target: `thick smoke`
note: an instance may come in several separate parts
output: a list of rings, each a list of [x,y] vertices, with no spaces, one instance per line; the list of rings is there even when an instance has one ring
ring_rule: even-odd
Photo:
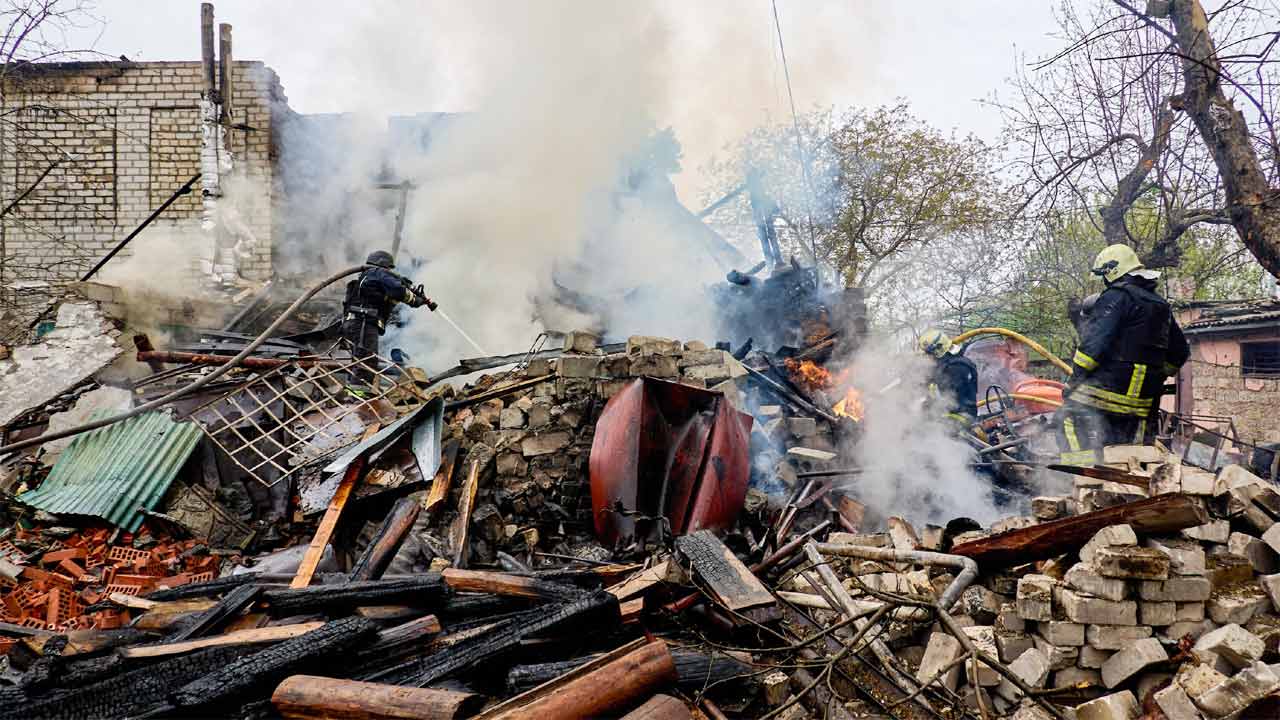
[[[289,201],[287,251],[277,255],[277,267],[295,271],[344,264],[390,242],[396,191],[376,190],[377,181],[414,180],[398,264],[490,353],[524,350],[540,331],[593,327],[619,339],[629,334],[655,334],[713,341],[717,339],[705,286],[755,262],[755,247],[743,259],[679,205],[670,177],[682,178],[679,140],[688,137],[700,150],[693,162],[769,117],[782,99],[766,5],[746,16],[733,6],[695,11],[672,3],[582,3],[567,2],[432,4],[415,8],[433,62],[426,67],[422,50],[405,57],[397,42],[385,48],[375,38],[400,30],[374,20],[352,31],[369,35],[369,79],[376,84],[387,72],[421,74],[427,94],[441,93],[441,64],[459,72],[454,92],[466,111],[447,116],[394,119],[389,135],[381,123],[341,116],[300,120],[285,135],[284,163],[295,178]],[[406,314],[410,324],[384,341],[409,351],[415,363],[438,369],[476,352],[440,319],[421,311]],[[806,84],[797,90],[820,97],[819,85],[838,85],[855,73],[858,62],[811,46],[791,68]],[[692,50],[695,63],[677,66],[673,59]]]
[[[972,450],[959,439],[940,408],[929,401],[928,381],[932,366],[929,360],[916,353],[904,353],[892,342],[884,337],[871,337],[853,358],[849,379],[862,393],[866,416],[860,436],[842,451],[863,471],[857,478],[855,496],[872,508],[890,509],[912,522],[943,524],[956,517],[969,517],[985,525],[1001,515],[993,503],[990,480],[978,477],[969,465]]]

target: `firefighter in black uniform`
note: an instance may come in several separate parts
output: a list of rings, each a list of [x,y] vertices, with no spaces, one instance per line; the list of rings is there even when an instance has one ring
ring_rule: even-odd
[[[948,418],[960,424],[967,431],[977,417],[977,390],[978,383],[976,366],[972,360],[952,351],[953,347],[952,339],[938,329],[928,329],[919,338],[919,350],[934,360],[935,366],[929,384],[930,395],[937,399]]]
[[[396,303],[401,302],[415,308],[425,305],[434,312],[438,304],[426,296],[422,286],[413,287],[408,279],[390,271],[395,266],[392,256],[387,251],[375,251],[368,256],[366,264],[372,266],[348,283],[343,309],[342,336],[350,345],[352,358],[366,358],[377,354],[379,342]],[[368,373],[360,372],[360,379],[367,381],[371,378]]]
[[[1175,374],[1190,356],[1189,346],[1171,311],[1169,304],[1155,292],[1158,274],[1145,269],[1131,247],[1119,244],[1107,247],[1096,257],[1091,273],[1102,277],[1107,286],[1082,322],[1081,340],[1073,359],[1073,372],[1062,410],[1059,440],[1063,463],[1088,465],[1100,460],[1095,454],[1102,446],[1112,444],[1145,444],[1154,436],[1165,379]]]

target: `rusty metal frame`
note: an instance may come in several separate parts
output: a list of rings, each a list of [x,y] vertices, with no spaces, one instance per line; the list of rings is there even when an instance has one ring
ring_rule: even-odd
[[[205,434],[236,466],[268,488],[308,466],[324,461],[360,440],[360,432],[349,433],[349,440],[319,450],[315,442],[356,416],[362,428],[368,424],[364,418],[385,417],[389,410],[400,416],[419,407],[427,400],[408,375],[402,375],[393,363],[376,355],[363,359],[336,357],[330,362],[302,365],[293,361],[261,374],[192,411],[190,415]],[[364,377],[359,395],[348,382],[350,377]]]

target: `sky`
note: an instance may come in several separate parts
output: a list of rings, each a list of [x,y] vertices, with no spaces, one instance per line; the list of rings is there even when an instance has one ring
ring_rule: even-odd
[[[993,0],[776,0],[796,105],[801,112],[820,107],[869,107],[907,98],[915,113],[941,129],[996,140],[1001,126],[997,112],[978,101],[998,91],[1018,61],[1054,50],[1052,2]],[[235,58],[262,60],[278,72],[292,108],[301,113],[362,112],[378,115],[470,110],[492,80],[485,77],[519,34],[519,27],[486,33],[485,22],[505,22],[501,12],[478,16],[459,3],[400,0],[219,0],[215,20],[233,25]],[[660,31],[648,61],[666,87],[653,109],[656,126],[672,126],[684,149],[684,171],[675,181],[687,203],[697,186],[698,167],[757,124],[787,120],[790,111],[770,0],[647,0]],[[73,33],[71,44],[139,61],[196,59],[199,55],[199,2],[195,0],[95,0],[95,15],[105,23]],[[596,32],[600,43],[636,28],[602,22],[588,27],[565,17],[565,32]],[[543,3],[548,12],[566,13],[575,5]]]

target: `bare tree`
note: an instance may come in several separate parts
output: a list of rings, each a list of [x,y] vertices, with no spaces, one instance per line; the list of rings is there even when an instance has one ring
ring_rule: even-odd
[[[1225,213],[1246,245],[1264,267],[1275,276],[1280,276],[1280,191],[1276,186],[1277,160],[1280,148],[1274,123],[1275,63],[1271,56],[1280,38],[1275,6],[1251,5],[1245,2],[1227,3],[1237,11],[1250,13],[1257,22],[1243,39],[1236,42],[1230,35],[1219,39],[1229,55],[1219,51],[1210,27],[1210,20],[1199,0],[1177,0],[1149,3],[1150,16],[1139,12],[1124,0],[1113,1],[1163,35],[1170,43],[1168,54],[1176,56],[1183,70],[1183,92],[1171,101],[1192,119],[1222,178],[1225,198]],[[1171,18],[1173,33],[1156,23],[1152,16]],[[1236,108],[1237,98],[1246,106],[1244,111]]]
[[[1217,90],[1249,100],[1248,113],[1235,113],[1245,149],[1253,152],[1255,173],[1228,172],[1210,143],[1207,148],[1202,124],[1190,107],[1195,96],[1187,64],[1203,69],[1185,53],[1177,36],[1122,0],[1082,7],[1065,1],[1056,12],[1065,49],[1020,70],[1013,81],[1014,98],[998,103],[1005,113],[1016,170],[1023,179],[1023,216],[1053,223],[1055,217],[1083,212],[1105,244],[1123,242],[1137,249],[1150,267],[1177,267],[1192,239],[1186,234],[1200,225],[1235,226],[1243,242],[1266,264],[1258,239],[1262,226],[1242,226],[1244,209],[1266,208],[1268,177],[1274,185],[1277,155],[1271,119],[1275,109],[1274,89],[1280,74],[1269,56],[1276,42],[1274,5],[1238,0],[1226,3],[1210,17],[1200,13],[1203,28],[1195,38],[1206,40],[1210,21],[1229,57],[1201,47],[1201,56],[1217,62]],[[1174,15],[1192,15],[1199,2],[1175,0]],[[1240,203],[1240,182],[1249,184],[1254,202]],[[1223,246],[1224,258],[1235,255],[1233,248]],[[1217,102],[1231,102],[1225,94]]]

